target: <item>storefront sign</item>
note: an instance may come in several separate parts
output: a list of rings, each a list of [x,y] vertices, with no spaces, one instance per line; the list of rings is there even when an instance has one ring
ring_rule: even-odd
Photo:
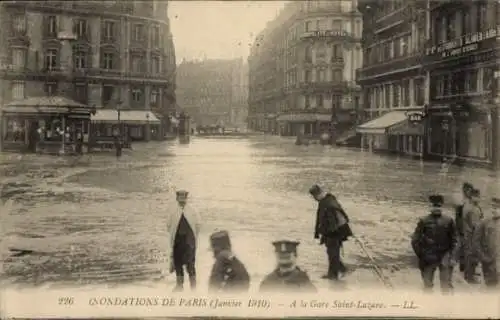
[[[442,44],[433,46],[426,48],[426,55],[438,55],[444,58],[455,56],[459,56],[479,49],[480,45],[483,41],[496,38],[500,33],[500,24],[496,28],[492,28],[487,30],[466,35],[457,39],[452,40]]]
[[[348,36],[348,33],[345,31],[344,30],[340,31],[324,30],[325,31],[318,31],[308,32],[303,35],[306,37],[343,37]]]

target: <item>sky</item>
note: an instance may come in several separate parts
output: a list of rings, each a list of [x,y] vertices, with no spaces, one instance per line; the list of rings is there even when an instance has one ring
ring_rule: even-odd
[[[240,57],[247,58],[252,44],[257,34],[264,28],[266,23],[276,17],[279,10],[287,1],[170,1],[169,6],[169,14],[176,54],[177,63],[181,63],[183,59],[189,60],[200,59],[228,59]]]

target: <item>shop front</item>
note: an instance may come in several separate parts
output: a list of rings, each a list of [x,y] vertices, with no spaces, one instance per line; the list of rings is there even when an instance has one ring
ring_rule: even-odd
[[[50,96],[52,97],[34,97],[10,103],[1,109],[1,120],[0,151],[10,151],[55,154],[79,153],[83,152],[83,145],[88,142],[89,133],[88,129],[93,109],[64,97]]]
[[[392,152],[398,150],[400,139],[398,134],[390,134],[391,127],[402,126],[408,121],[406,112],[400,111],[391,111],[379,117],[360,125],[356,129],[357,133],[361,134],[361,149],[367,149],[371,152],[376,151]]]
[[[493,138],[492,134],[493,130],[492,115],[494,105],[489,105],[462,103],[457,103],[446,106],[435,106],[430,108],[428,118],[428,124],[427,141],[428,153],[431,159],[450,158],[457,159],[458,161],[477,162],[485,164],[491,164],[493,157]]]
[[[327,114],[313,113],[293,113],[291,114],[282,114],[277,117],[277,122],[279,125],[279,134],[282,136],[297,136],[301,135],[313,138],[317,138],[324,133],[329,133],[331,122],[331,115]]]

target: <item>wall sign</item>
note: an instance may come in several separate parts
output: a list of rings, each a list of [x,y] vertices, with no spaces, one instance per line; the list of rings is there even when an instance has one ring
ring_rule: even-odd
[[[437,45],[426,48],[426,55],[437,55],[443,58],[458,56],[474,51],[478,50],[480,47],[480,45],[483,41],[496,38],[500,33],[500,25],[497,25],[497,27],[482,31],[469,34],[453,40]]]

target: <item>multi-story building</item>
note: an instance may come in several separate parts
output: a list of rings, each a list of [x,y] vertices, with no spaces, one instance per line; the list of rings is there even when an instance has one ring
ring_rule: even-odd
[[[359,9],[363,14],[364,25],[363,34],[363,45],[364,65],[358,72],[358,82],[362,86],[364,103],[364,123],[357,127],[357,132],[362,135],[361,143],[363,148],[388,151],[417,156],[422,156],[424,147],[424,125],[410,120],[411,115],[421,116],[428,101],[426,89],[428,85],[428,78],[422,70],[423,62],[422,60],[426,36],[426,1],[380,0],[365,0],[359,2]]]
[[[94,106],[98,109],[113,109],[120,107],[124,113],[128,110],[154,111],[158,114],[166,116],[175,104],[175,54],[168,16],[168,1],[8,1],[0,3],[0,106],[16,100],[39,96],[52,95],[64,96],[87,105]],[[131,135],[141,135],[145,131],[137,128],[136,132],[130,132]]]
[[[331,0],[329,1],[297,1],[289,2],[273,21],[270,21],[254,42],[249,58],[249,108],[248,123],[249,129],[283,135],[295,135],[302,134],[314,136],[328,130],[332,130],[332,126],[338,129],[353,126],[356,113],[356,109],[360,104],[360,88],[355,81],[355,70],[362,66],[361,36],[362,32],[362,18],[356,7],[356,1]]]
[[[208,59],[200,61],[184,61],[177,66],[177,89],[176,94],[179,106],[188,113],[193,121],[198,125],[202,126],[213,125],[234,126],[242,121],[241,117],[245,117],[244,112],[238,111],[246,109],[246,100],[247,91],[245,83],[245,67],[242,59]]]
[[[498,51],[500,47],[497,39],[500,32],[500,10],[498,1],[428,1],[429,37],[426,45],[424,70],[428,73],[430,80],[427,139],[427,151],[429,158],[445,158],[496,166],[500,165],[500,122],[498,81],[495,76],[499,69]]]

